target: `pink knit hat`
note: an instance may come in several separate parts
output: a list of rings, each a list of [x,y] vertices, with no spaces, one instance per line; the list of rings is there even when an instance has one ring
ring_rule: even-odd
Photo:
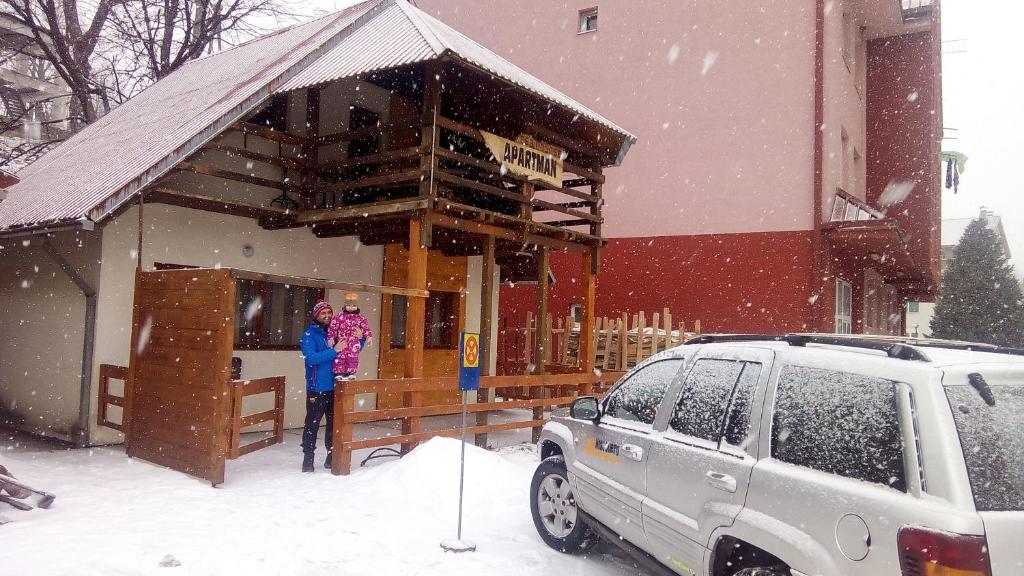
[[[331,310],[333,314],[333,309],[330,304],[325,301],[320,300],[316,303],[312,309],[312,317],[317,318],[320,313],[325,309]]]

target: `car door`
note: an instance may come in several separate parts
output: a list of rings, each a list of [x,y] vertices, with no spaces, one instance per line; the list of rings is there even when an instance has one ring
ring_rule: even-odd
[[[749,478],[757,458],[757,427],[750,424],[758,420],[773,353],[769,350],[717,348],[713,351],[703,352],[695,359],[666,414],[656,424],[657,433],[651,435],[648,466],[647,498],[643,505],[643,519],[646,536],[655,555],[664,563],[680,574],[702,574],[704,555],[712,531],[719,527],[731,525],[744,503]]]
[[[578,427],[577,446],[571,470],[575,478],[577,498],[583,510],[634,544],[645,548],[645,537],[642,524],[641,505],[646,489],[646,465],[649,440],[658,410],[666,391],[681,371],[684,362],[682,358],[671,358],[652,362],[642,366],[629,375],[606,395],[599,423],[586,422]]]

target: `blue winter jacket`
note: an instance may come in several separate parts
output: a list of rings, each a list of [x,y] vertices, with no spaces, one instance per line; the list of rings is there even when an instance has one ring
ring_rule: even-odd
[[[305,363],[305,372],[307,392],[333,392],[334,386],[333,361],[338,353],[328,345],[326,331],[319,325],[315,323],[310,325],[304,333],[300,341],[300,346]]]

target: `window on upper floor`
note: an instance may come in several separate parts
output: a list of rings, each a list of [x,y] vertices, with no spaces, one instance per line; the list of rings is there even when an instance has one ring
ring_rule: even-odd
[[[579,23],[578,34],[592,32],[597,30],[598,16],[598,8],[596,7],[595,7],[579,11]]]

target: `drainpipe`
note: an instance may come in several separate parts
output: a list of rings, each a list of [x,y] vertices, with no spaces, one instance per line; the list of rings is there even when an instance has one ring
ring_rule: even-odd
[[[43,245],[46,251],[57,265],[61,268],[68,277],[82,292],[86,300],[84,327],[84,335],[80,381],[79,415],[77,426],[73,436],[74,444],[78,447],[86,447],[89,442],[89,428],[91,401],[92,375],[92,368],[94,356],[96,321],[97,295],[94,289],[86,282],[63,256],[57,252],[51,243],[48,236],[43,236]]]

